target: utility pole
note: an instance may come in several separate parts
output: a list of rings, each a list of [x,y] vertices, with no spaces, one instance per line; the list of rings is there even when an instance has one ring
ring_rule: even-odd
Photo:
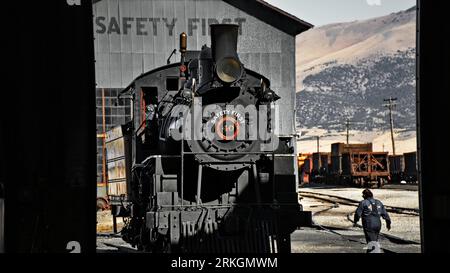
[[[349,139],[350,133],[349,135],[350,125],[350,121],[348,118],[346,121],[346,142],[348,146],[349,144]]]
[[[320,151],[320,136],[317,136],[317,153],[321,152]]]
[[[390,116],[390,120],[391,138],[392,142],[393,154],[395,157],[396,153],[395,147],[394,130],[394,125],[393,114],[393,110],[396,105],[398,105],[394,102],[397,101],[397,98],[393,98],[391,97],[388,99],[383,100],[386,102],[388,102],[389,103],[384,105],[384,106],[389,108]]]

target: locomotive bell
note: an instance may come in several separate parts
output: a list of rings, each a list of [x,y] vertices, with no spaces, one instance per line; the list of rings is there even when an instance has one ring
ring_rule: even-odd
[[[180,51],[182,54],[186,53],[187,49],[187,34],[183,32],[184,33],[180,34]]]
[[[215,25],[211,25],[211,38],[212,56],[216,66],[216,73],[219,79],[223,82],[229,84],[236,82],[242,77],[243,71],[243,66],[239,60],[237,52],[239,26],[231,24],[217,24]]]

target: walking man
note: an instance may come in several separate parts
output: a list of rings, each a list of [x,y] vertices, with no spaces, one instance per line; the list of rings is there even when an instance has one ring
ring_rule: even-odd
[[[356,226],[360,218],[362,218],[362,221],[365,237],[369,247],[368,249],[368,253],[373,253],[378,252],[379,254],[380,249],[378,241],[382,225],[381,222],[381,217],[386,221],[387,229],[390,230],[391,228],[391,220],[382,202],[378,200],[374,199],[373,194],[368,188],[363,191],[363,196],[364,200],[360,203],[355,213],[354,220],[354,226]]]

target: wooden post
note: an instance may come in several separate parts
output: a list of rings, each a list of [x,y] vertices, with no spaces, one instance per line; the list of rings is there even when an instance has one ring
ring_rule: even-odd
[[[383,100],[390,103],[384,105],[384,106],[389,108],[390,116],[390,123],[391,137],[393,153],[394,157],[396,154],[395,146],[394,131],[394,127],[393,112],[392,114],[393,108],[397,105],[393,102],[397,101],[397,98],[393,98],[391,97],[388,99]]]

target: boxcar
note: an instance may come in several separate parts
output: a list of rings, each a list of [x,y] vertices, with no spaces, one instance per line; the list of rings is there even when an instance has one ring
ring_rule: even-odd
[[[404,154],[405,168],[404,173],[405,177],[404,178],[406,182],[411,183],[417,183],[418,181],[418,176],[417,157],[417,153],[415,152],[411,152],[413,153],[406,153]]]
[[[399,183],[404,180],[405,160],[403,155],[397,155],[395,156],[389,156],[389,165],[391,176],[391,182],[394,183]]]
[[[326,182],[328,175],[331,162],[330,163],[331,154],[329,153],[314,153],[312,157],[312,164],[313,162],[312,171],[312,179],[313,181],[318,183],[322,183]]]

